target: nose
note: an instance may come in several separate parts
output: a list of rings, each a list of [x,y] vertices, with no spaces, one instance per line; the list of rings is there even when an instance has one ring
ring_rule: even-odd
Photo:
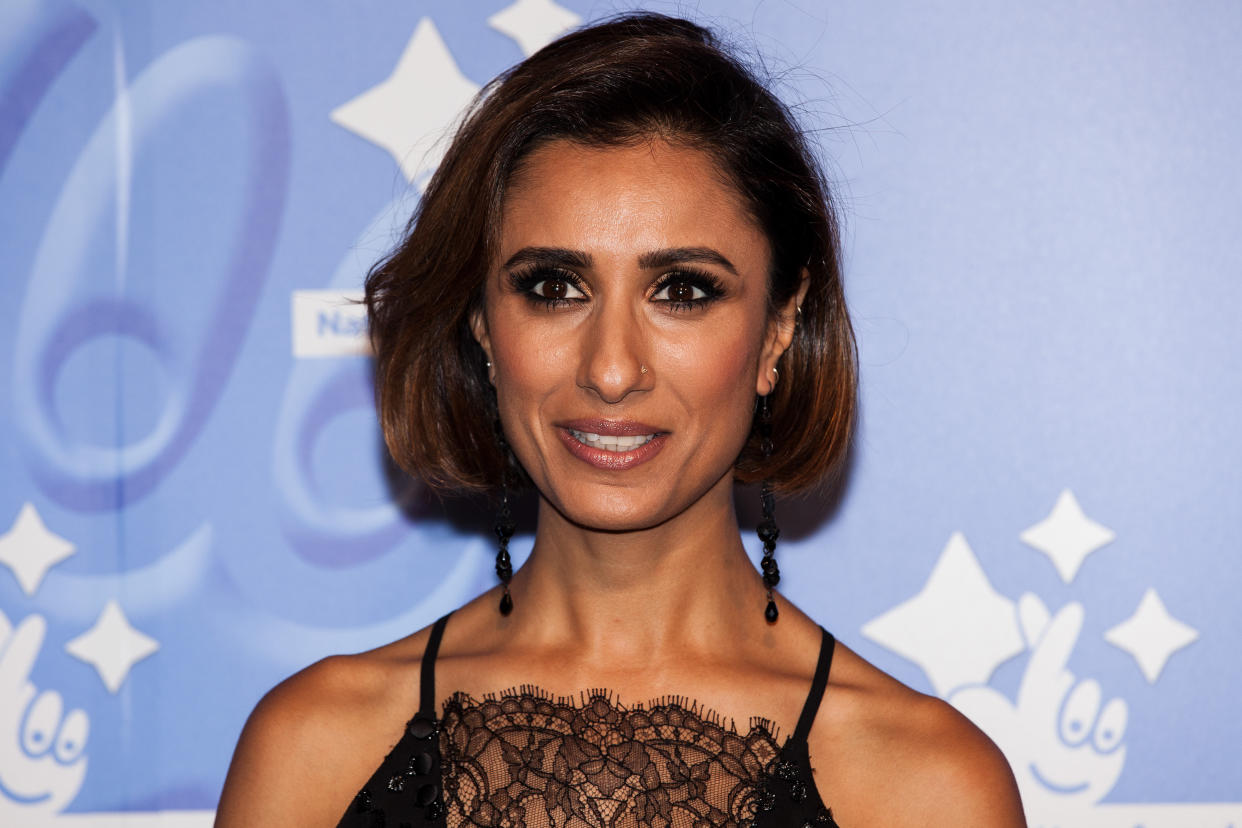
[[[597,395],[601,401],[611,404],[621,403],[632,391],[649,390],[652,374],[649,369],[644,370],[643,357],[646,338],[639,313],[622,301],[598,303],[584,327],[581,348],[578,382],[579,386]]]

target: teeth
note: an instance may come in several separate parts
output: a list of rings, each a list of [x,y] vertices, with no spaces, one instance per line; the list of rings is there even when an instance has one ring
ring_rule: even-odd
[[[594,448],[615,452],[627,452],[654,439],[655,434],[627,436],[603,435],[582,432],[570,429],[571,434],[576,440]]]

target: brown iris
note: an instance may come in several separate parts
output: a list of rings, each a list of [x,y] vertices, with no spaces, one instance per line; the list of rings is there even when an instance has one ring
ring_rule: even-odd
[[[553,300],[563,299],[567,297],[568,287],[565,281],[557,279],[545,279],[538,287],[538,294],[541,298]]]
[[[668,296],[671,301],[676,302],[686,302],[693,301],[695,290],[694,286],[686,282],[673,282],[668,287]]]

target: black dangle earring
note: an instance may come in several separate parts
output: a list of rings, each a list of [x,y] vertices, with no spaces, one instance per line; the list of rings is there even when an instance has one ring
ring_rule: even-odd
[[[509,584],[513,573],[511,560],[508,548],[509,541],[516,530],[509,504],[509,450],[498,420],[496,430],[505,465],[502,475],[502,485],[500,507],[497,513],[494,528],[498,541],[495,569],[503,588],[503,592],[499,604],[499,612],[506,617],[512,612],[513,602],[509,589]]]
[[[764,551],[761,563],[764,584],[767,588],[767,604],[764,614],[766,620],[771,624],[777,621],[779,612],[773,597],[773,588],[780,582],[780,573],[774,554],[779,532],[774,515],[774,496],[770,478],[765,478],[761,484],[761,496],[762,518],[757,527],[757,534],[763,543]],[[765,464],[771,457],[773,451],[771,413],[768,402],[768,396],[762,396],[760,400],[760,414],[758,427],[761,440],[761,448]]]

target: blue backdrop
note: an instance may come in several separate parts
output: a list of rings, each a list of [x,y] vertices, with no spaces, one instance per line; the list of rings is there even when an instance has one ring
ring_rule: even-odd
[[[440,505],[384,465],[355,297],[367,266],[391,244],[443,148],[442,132],[481,84],[569,26],[629,7],[562,0],[185,3],[6,0],[0,9],[0,825],[33,825],[42,817],[87,824],[207,825],[243,718],[271,684],[327,653],[365,649],[408,633],[492,584],[488,517],[469,504]],[[847,285],[861,345],[863,419],[844,497],[781,503],[785,593],[867,658],[914,687],[949,699],[991,733],[1013,763],[1033,825],[1224,826],[1242,821],[1241,578],[1236,568],[1242,457],[1233,411],[1242,401],[1242,294],[1241,7],[1232,3],[768,3],[707,0],[644,7],[696,17],[758,52],[821,145],[846,216]]]

